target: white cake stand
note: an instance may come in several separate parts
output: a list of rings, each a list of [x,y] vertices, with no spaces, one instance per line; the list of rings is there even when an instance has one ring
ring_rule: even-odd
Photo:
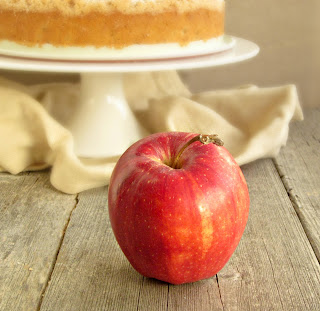
[[[168,54],[162,53],[157,59],[147,58],[138,60],[133,58],[107,61],[100,58],[96,61],[91,56],[90,61],[85,61],[80,58],[74,61],[69,58],[61,61],[61,56],[52,59],[45,59],[23,56],[28,54],[3,53],[0,48],[0,53],[5,55],[0,55],[0,69],[46,72],[81,73],[81,88],[79,108],[73,118],[71,130],[74,136],[76,155],[83,157],[109,157],[122,154],[132,143],[143,137],[145,133],[135,118],[127,102],[123,91],[122,78],[122,73],[173,70],[186,70],[219,66],[243,61],[253,57],[259,53],[259,47],[255,44],[246,40],[230,36],[233,42],[228,48],[212,49],[210,54],[204,55],[198,52],[183,54],[172,54],[173,58],[168,58]]]

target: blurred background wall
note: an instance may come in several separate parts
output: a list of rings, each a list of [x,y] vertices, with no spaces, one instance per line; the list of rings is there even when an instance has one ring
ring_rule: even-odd
[[[257,43],[261,49],[260,53],[256,58],[242,63],[209,69],[196,70],[182,73],[182,77],[192,90],[196,92],[215,89],[229,88],[245,84],[255,84],[259,86],[273,86],[290,83],[297,85],[301,101],[303,106],[320,106],[320,0],[226,0],[226,33],[248,39]],[[1,75],[26,83],[34,83],[53,81],[62,81],[77,80],[77,75],[15,73],[0,70]]]
[[[226,0],[226,33],[254,41],[262,49],[257,57],[246,62],[212,69],[198,70],[183,74],[185,80],[193,90],[198,91],[211,89],[228,88],[248,83],[260,86],[272,86],[289,83],[293,83],[297,85],[303,106],[320,106],[320,0]]]

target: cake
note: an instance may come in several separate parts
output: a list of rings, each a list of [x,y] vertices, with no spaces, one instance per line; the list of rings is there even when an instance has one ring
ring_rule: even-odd
[[[194,41],[207,40],[223,35],[224,29],[224,0],[0,0],[0,40],[6,40],[29,46],[40,46],[44,44],[49,44],[60,47],[66,47],[75,46],[80,47],[87,46],[121,48],[136,44],[178,43],[182,46]]]

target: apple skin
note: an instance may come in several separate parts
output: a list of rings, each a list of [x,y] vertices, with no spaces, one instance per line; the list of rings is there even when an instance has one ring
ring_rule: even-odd
[[[197,134],[177,132],[170,132],[151,135],[133,144],[120,158],[113,172],[109,188],[108,201],[110,222],[117,241],[126,257],[134,268],[143,275],[173,284],[179,284],[197,281],[214,276],[227,262],[238,245],[245,228],[249,211],[249,195],[247,185],[241,170],[233,158],[225,148],[212,144],[204,145],[199,142],[192,143],[182,154],[179,160],[179,169],[174,169],[169,166],[182,147]]]

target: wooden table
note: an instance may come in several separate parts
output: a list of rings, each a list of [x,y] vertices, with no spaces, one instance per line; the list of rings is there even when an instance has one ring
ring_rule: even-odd
[[[239,246],[229,262],[216,277],[191,284],[175,286],[143,277],[133,270],[120,250],[115,240],[109,223],[107,211],[107,188],[96,189],[75,195],[68,195],[57,192],[50,184],[48,171],[25,173],[18,176],[0,174],[0,311],[25,310],[114,310],[118,311],[143,310],[246,310],[309,310],[316,311],[320,309],[320,108],[305,111],[305,121],[291,124],[289,141],[277,158],[257,161],[242,167],[250,189],[251,207],[248,224]]]

